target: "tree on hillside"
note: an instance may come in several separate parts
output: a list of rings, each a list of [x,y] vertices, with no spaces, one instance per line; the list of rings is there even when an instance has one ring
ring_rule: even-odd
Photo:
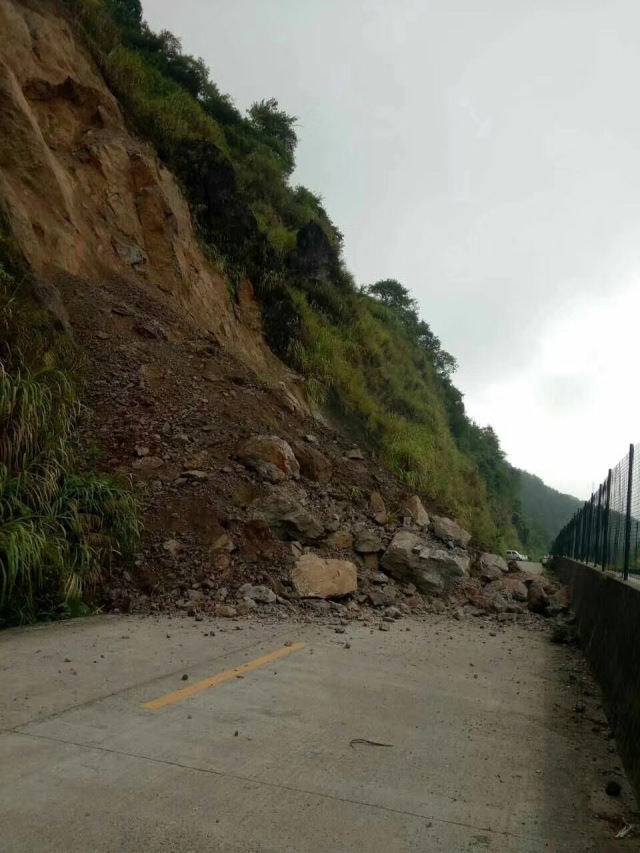
[[[581,507],[581,502],[575,497],[559,492],[545,484],[540,478],[523,470],[518,470],[520,486],[520,495],[524,511],[532,522],[538,525],[544,536],[547,549],[565,524],[569,521],[577,509]]]
[[[406,325],[418,324],[417,302],[410,294],[407,288],[395,279],[386,279],[377,282],[365,288],[365,292],[399,315]]]
[[[456,358],[442,348],[440,339],[433,333],[428,323],[419,318],[417,301],[411,295],[408,289],[398,281],[394,279],[385,279],[362,289],[366,294],[371,296],[391,310],[400,318],[409,336],[420,348],[428,353],[437,374],[443,379],[448,380],[457,368]]]
[[[139,29],[142,25],[142,9],[141,0],[107,0],[107,8],[111,13],[115,21],[121,26],[127,28],[135,28]]]
[[[295,165],[294,155],[298,140],[294,127],[298,117],[289,115],[280,109],[276,97],[253,103],[248,112],[250,125],[262,135],[266,142],[282,160],[287,175],[291,174]]]

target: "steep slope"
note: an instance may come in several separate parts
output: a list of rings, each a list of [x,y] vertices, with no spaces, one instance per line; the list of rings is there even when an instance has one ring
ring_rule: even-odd
[[[438,374],[439,343],[425,324],[410,323],[391,306],[356,291],[340,257],[340,236],[315,197],[302,188],[289,189],[286,182],[291,165],[263,118],[246,127],[228,104],[219,123],[171,75],[183,57],[173,44],[157,43],[139,21],[139,4],[126,2],[57,4],[36,0],[23,4],[1,0],[1,29],[11,37],[1,43],[3,128],[0,158],[0,196],[15,236],[35,272],[52,276],[67,273],[83,277],[91,288],[116,275],[188,311],[198,325],[263,374],[287,378],[261,341],[259,318],[247,272],[258,287],[264,328],[273,350],[308,377],[307,390],[332,405],[333,416],[347,423],[403,477],[455,513],[486,539],[498,536],[481,474],[452,436],[447,409],[448,373]],[[174,178],[149,147],[128,131],[122,112],[75,30],[80,22],[109,49],[108,56],[94,40],[92,50],[136,125],[149,135],[178,174],[197,213],[197,226],[215,263],[208,259],[194,235],[189,210]],[[507,510],[499,524],[501,533],[516,539]],[[111,13],[127,20],[121,28],[110,22]],[[152,48],[131,48],[148,37]]]
[[[480,428],[466,417],[462,397],[451,381],[455,361],[418,315],[414,300],[396,280],[358,289],[342,262],[340,235],[317,197],[302,187],[291,188],[295,136],[292,119],[266,100],[244,117],[215,88],[202,64],[182,52],[170,34],[153,35],[143,22],[138,0],[0,0],[0,206],[18,248],[33,271],[2,304],[20,303],[24,340],[48,341],[24,362],[29,371],[43,365],[75,370],[72,361],[60,357],[34,305],[46,306],[85,354],[84,402],[88,403],[82,428],[87,463],[100,473],[132,477],[146,531],[134,575],[115,564],[111,606],[125,606],[132,588],[158,599],[265,580],[283,596],[298,549],[287,544],[292,537],[324,557],[353,558],[364,574],[375,572],[379,553],[407,518],[410,492],[418,492],[429,511],[453,515],[475,535],[475,545],[498,548],[526,543],[529,530],[519,504],[516,479],[491,428]],[[288,440],[300,464],[303,480],[281,483],[271,461],[246,464],[246,444],[258,435]],[[0,232],[0,264],[8,239]]]
[[[519,476],[521,487],[520,495],[523,509],[533,528],[543,550],[548,551],[552,543],[559,532],[583,504],[580,500],[574,497],[560,492],[545,484],[540,478],[525,471],[517,469]]]

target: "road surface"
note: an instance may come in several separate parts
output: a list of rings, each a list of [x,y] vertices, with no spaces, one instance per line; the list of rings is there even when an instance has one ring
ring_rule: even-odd
[[[538,630],[471,617],[459,622],[444,616],[394,622],[387,633],[363,624],[304,623],[116,617],[81,620],[0,634],[0,847],[4,853],[135,851],[261,851],[307,853],[319,851],[464,851],[593,853],[638,849],[633,838],[613,842],[611,826],[593,813],[611,806],[602,790],[611,773],[623,783],[622,811],[633,808],[627,785],[602,728],[597,696],[588,690],[577,654],[554,646]],[[586,714],[574,713],[577,699],[586,701]]]

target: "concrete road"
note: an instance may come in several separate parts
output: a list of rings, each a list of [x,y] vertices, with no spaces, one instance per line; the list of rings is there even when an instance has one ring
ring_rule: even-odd
[[[577,677],[566,672],[581,665],[565,650],[552,646],[539,631],[472,617],[459,623],[443,617],[395,622],[387,633],[356,622],[336,630],[328,624],[234,622],[104,617],[0,634],[0,849],[5,853],[136,851],[264,851],[302,853],[314,851],[463,851],[597,853],[638,849],[632,838],[613,842],[611,826],[592,815],[603,807],[604,770],[626,783],[602,733],[592,734],[599,700],[588,698],[588,715],[575,715]],[[620,809],[633,807],[625,792]]]

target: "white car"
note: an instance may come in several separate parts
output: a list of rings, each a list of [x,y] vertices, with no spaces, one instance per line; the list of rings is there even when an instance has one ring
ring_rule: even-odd
[[[507,561],[525,561],[526,557],[522,555],[518,552],[514,550],[506,550],[506,557]]]

